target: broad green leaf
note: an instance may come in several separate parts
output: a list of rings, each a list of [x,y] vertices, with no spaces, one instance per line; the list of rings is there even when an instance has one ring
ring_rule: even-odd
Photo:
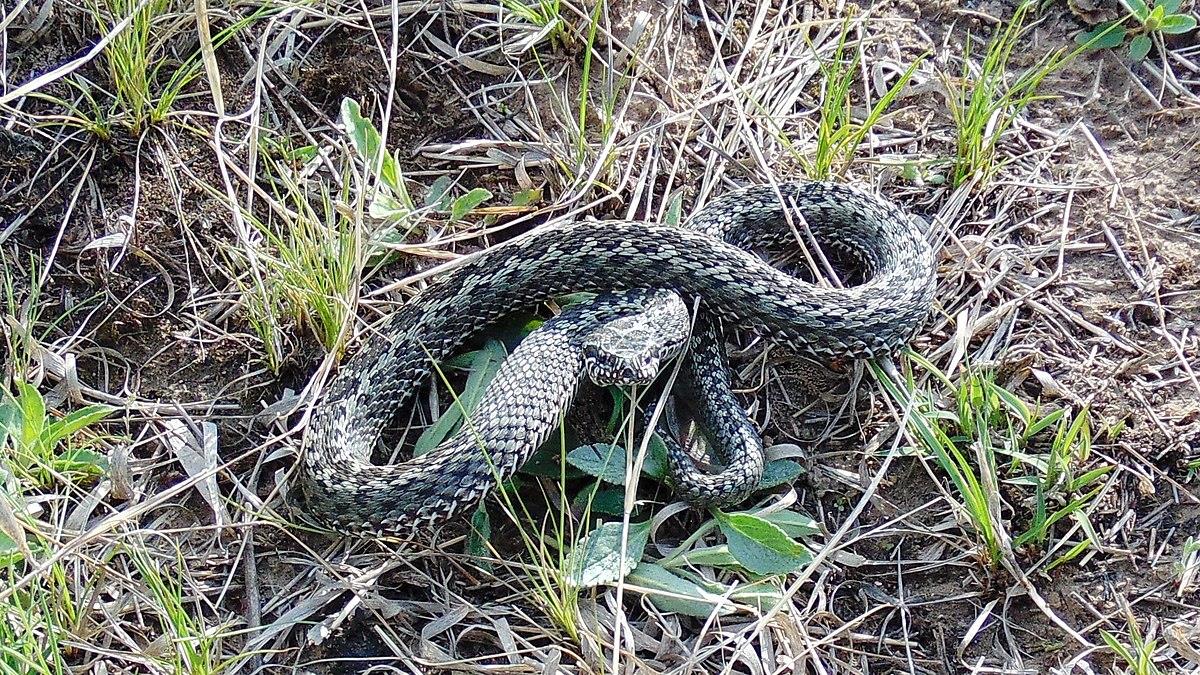
[[[624,448],[620,446],[600,443],[577,447],[567,454],[568,463],[587,474],[616,485],[624,485],[625,481],[626,454]]]
[[[1149,36],[1143,34],[1136,37],[1131,41],[1129,49],[1129,56],[1134,62],[1143,60],[1148,54],[1152,46],[1152,42]]]
[[[587,474],[616,485],[625,485],[626,451],[623,446],[600,443],[577,447],[567,454],[568,463]],[[642,466],[643,473],[660,480],[666,475],[667,467],[666,450],[661,440],[656,436],[652,436],[648,444],[646,457]]]
[[[810,536],[823,532],[820,526],[813,518],[805,514],[790,510],[781,510],[762,516],[766,521],[779,527],[783,532],[792,538]]]
[[[1078,36],[1076,41],[1092,50],[1116,48],[1123,44],[1127,35],[1125,27],[1115,22],[1100,25]]]
[[[587,507],[590,501],[591,514],[603,514],[613,516],[622,516],[624,512],[624,488],[607,486],[608,484],[598,480],[597,482],[580,491],[573,502],[576,508],[581,512]]]
[[[383,146],[383,139],[370,120],[363,117],[359,103],[351,98],[342,98],[342,124],[346,126],[346,130],[355,149],[366,163],[367,167],[371,171],[379,171],[379,179],[396,195],[408,195],[408,190],[403,186],[399,165]]]
[[[454,221],[459,220],[478,206],[492,197],[492,193],[486,189],[477,187],[473,189],[466,194],[454,200],[451,209],[450,219]]]
[[[513,194],[511,201],[511,206],[525,206],[542,201],[542,191],[538,188],[531,188],[531,189],[519,191]]]
[[[1144,23],[1150,14],[1150,10],[1147,4],[1142,0],[1123,0],[1133,14],[1139,21]]]
[[[18,399],[22,417],[22,441],[24,446],[31,446],[41,436],[45,426],[46,414],[43,398],[36,388],[26,383],[21,382],[17,384],[19,394]]]
[[[618,521],[604,523],[590,532],[572,551],[570,555],[573,583],[585,588],[614,583],[636,568],[641,561],[650,531],[650,521],[629,524],[624,556],[621,556],[623,523]]]
[[[808,550],[788,536],[781,527],[757,516],[745,513],[725,514],[717,512],[717,521],[728,542],[731,553],[745,568],[756,574],[767,575],[786,573],[794,571],[811,561],[811,555]]]
[[[402,201],[397,199],[386,189],[381,189],[374,196],[368,207],[368,216],[393,223],[405,224],[412,215],[412,210]],[[396,233],[400,236],[394,236],[395,242],[403,241],[403,234]]]
[[[67,415],[62,419],[50,425],[47,430],[49,443],[54,444],[69,437],[82,429],[100,421],[116,410],[110,406],[96,404],[84,407]]]
[[[1178,10],[1181,4],[1181,0],[1160,0],[1156,4],[1157,6],[1161,6],[1167,14],[1175,14]]]
[[[559,460],[562,454],[562,436],[556,433],[518,470],[522,474],[550,478],[556,481],[565,476],[568,480],[581,477],[583,473],[568,464],[566,468],[562,466]]]
[[[647,446],[647,451],[645,459],[642,466],[642,472],[655,479],[661,481],[666,477],[668,469],[668,462],[666,446],[660,437],[656,434],[651,436]]]
[[[447,175],[441,175],[430,186],[425,199],[425,206],[434,208],[440,211],[446,210],[449,204],[449,191],[453,184],[451,178]]]
[[[661,610],[699,618],[708,618],[715,610],[720,616],[734,612],[731,603],[720,596],[711,593],[695,583],[683,578],[656,564],[644,562],[626,576],[626,583],[636,587],[641,592],[645,593],[652,603]]]
[[[767,489],[786,484],[790,484],[797,478],[805,472],[804,467],[794,460],[788,459],[778,459],[767,464],[757,489]]]
[[[1189,32],[1197,27],[1197,19],[1191,15],[1174,14],[1165,17],[1159,29],[1161,33],[1168,34],[1181,34]]]

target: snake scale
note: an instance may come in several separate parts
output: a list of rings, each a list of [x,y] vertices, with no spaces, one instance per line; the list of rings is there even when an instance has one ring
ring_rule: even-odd
[[[478,503],[501,477],[511,475],[554,430],[574,395],[584,366],[577,343],[590,331],[616,319],[638,314],[649,293],[670,291],[701,311],[696,330],[708,333],[692,345],[719,345],[723,327],[747,330],[808,358],[826,362],[887,356],[910,339],[930,311],[937,273],[932,251],[914,220],[893,204],[851,186],[821,181],[752,186],[728,193],[705,206],[682,227],[635,221],[581,221],[538,231],[491,248],[439,278],[391,316],[338,371],[310,420],[299,476],[301,506],[310,518],[338,532],[360,535],[407,534],[424,525],[440,522]],[[503,316],[565,294],[584,291],[606,294],[598,306],[564,313],[535,331],[524,359],[506,359],[465,428],[433,451],[402,464],[374,465],[369,458],[382,430],[402,404],[430,377],[433,367]],[[855,262],[862,272],[862,282],[846,287],[818,286],[774,268],[751,250],[794,251],[809,235],[826,253]],[[744,496],[748,486],[724,485],[722,496],[703,485],[684,497],[699,504]],[[745,420],[744,412],[721,418],[733,398],[728,394],[722,404],[704,400],[709,425]],[[723,366],[721,348],[692,358],[693,370]],[[739,431],[717,428],[717,447],[737,443]]]

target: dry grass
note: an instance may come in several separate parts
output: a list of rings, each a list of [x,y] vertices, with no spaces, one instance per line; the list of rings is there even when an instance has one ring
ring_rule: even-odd
[[[404,672],[1184,672],[1200,668],[1196,471],[1200,466],[1197,232],[1195,170],[1200,48],[1170,41],[1139,65],[1102,51],[1047,75],[1040,90],[1055,97],[1000,111],[1005,123],[976,130],[993,149],[986,180],[955,181],[954,91],[979,64],[965,64],[963,48],[1004,29],[1006,18],[963,9],[920,21],[898,9],[818,11],[803,3],[576,4],[390,3],[140,3],[143,53],[123,55],[150,78],[111,84],[113,46],[138,51],[119,15],[97,23],[85,5],[23,0],[0,18],[0,198],[5,392],[32,383],[47,409],[20,422],[43,429],[89,403],[113,406],[112,414],[49,444],[0,443],[0,672],[359,672],[372,664]],[[552,564],[560,550],[516,545],[515,526],[541,537],[544,513],[559,513],[557,545],[567,547],[587,524],[552,478],[527,477],[531,522],[493,518],[490,550],[456,523],[414,542],[348,542],[305,530],[282,505],[306,418],[344,350],[447,266],[522,231],[590,216],[674,221],[737,184],[801,178],[831,138],[849,139],[832,159],[843,179],[868,184],[923,217],[940,258],[938,305],[908,358],[856,370],[847,396],[798,376],[782,351],[748,342],[733,350],[744,397],[780,457],[800,458],[808,475],[753,505],[764,513],[790,510],[816,519],[812,562],[795,572],[760,579],[712,560],[724,538],[711,517],[664,504],[609,519],[630,524],[655,514],[644,557],[706,586],[700,600],[734,609],[697,618],[647,601],[644,576],[572,591]],[[1090,416],[1088,451],[1070,442],[1047,471],[1057,426],[1026,439],[1022,422],[973,436],[981,409],[1014,420],[1007,400],[984,406],[979,391],[1004,392],[1032,410]],[[1007,78],[1063,46],[1084,25],[1052,5],[1016,47]],[[339,125],[344,96],[358,101],[396,163],[369,165]],[[454,403],[437,389],[402,421],[411,442]],[[494,196],[464,213],[448,205],[481,186]],[[1038,537],[1021,537],[1040,512],[1065,512]],[[931,429],[944,430],[941,462]]]

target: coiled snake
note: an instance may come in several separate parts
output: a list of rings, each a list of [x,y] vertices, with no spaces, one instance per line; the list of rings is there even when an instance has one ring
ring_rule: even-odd
[[[639,314],[649,297],[656,301],[675,293],[690,307],[699,300],[697,327],[707,338],[693,341],[692,371],[702,377],[724,373],[720,326],[747,330],[821,362],[886,356],[910,338],[929,310],[936,283],[932,251],[912,219],[894,205],[847,185],[812,182],[743,188],[709,203],[682,228],[634,221],[576,222],[497,245],[442,277],[390,317],[336,375],[310,421],[299,480],[301,504],[311,518],[337,531],[358,534],[401,534],[447,518],[477,503],[502,478],[512,474],[556,428],[578,385],[586,362],[580,341],[614,319]],[[370,454],[382,430],[398,408],[430,375],[433,366],[504,315],[569,292],[613,293],[546,323],[500,369],[471,419],[458,434],[433,451],[402,464],[381,466],[370,463]],[[770,266],[748,249],[793,250],[809,235],[823,250],[861,266],[863,282],[843,289],[814,285]],[[672,471],[690,502],[723,503],[743,497],[757,482],[761,467],[731,465],[717,481],[682,477],[673,452]],[[761,442],[745,434],[745,412],[728,413],[732,395],[701,402],[718,447]]]

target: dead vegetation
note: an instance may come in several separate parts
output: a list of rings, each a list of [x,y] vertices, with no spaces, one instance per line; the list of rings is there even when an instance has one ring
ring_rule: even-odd
[[[1074,37],[1115,16],[1099,3],[884,3],[614,2],[346,3],[20,0],[0,17],[0,252],[3,262],[4,393],[0,426],[0,672],[473,672],[1178,673],[1200,668],[1196,573],[1200,565],[1200,433],[1197,113],[1200,109],[1200,53],[1192,33],[1170,34],[1129,15],[1120,48],[1080,49]],[[637,510],[621,508],[625,487],[586,488],[580,458],[529,470],[511,501],[492,500],[485,538],[458,522],[414,542],[352,542],[304,529],[283,501],[308,414],[346,349],[447,265],[526,230],[589,216],[674,221],[735,185],[809,176],[865,183],[923,218],[940,257],[938,306],[908,354],[833,381],[754,341],[733,349],[741,390],[777,461],[799,469],[740,513],[775,526],[769,560],[751,561],[725,517],[681,509],[644,479]],[[450,429],[455,404],[437,388],[398,420],[397,447],[434,443]],[[600,520],[592,540],[645,544],[640,555],[580,587],[569,551]],[[504,326],[493,341],[449,365],[450,384],[470,398],[521,331]],[[1152,42],[1142,61],[1129,59],[1139,34]]]

